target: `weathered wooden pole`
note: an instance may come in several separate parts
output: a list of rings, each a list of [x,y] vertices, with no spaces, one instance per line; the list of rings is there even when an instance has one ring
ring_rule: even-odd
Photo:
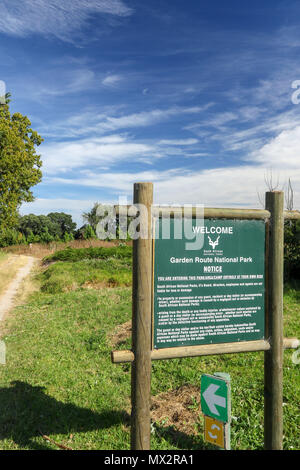
[[[187,357],[196,357],[213,355],[224,354],[244,353],[256,351],[266,351],[272,349],[268,340],[255,340],[253,341],[244,341],[233,343],[210,344],[206,345],[188,346],[158,349],[153,349],[151,352],[151,360],[153,361],[157,360],[172,359]],[[111,352],[111,359],[113,363],[123,363],[127,362],[132,363],[134,360],[134,355],[132,350],[118,350]],[[296,338],[283,338],[283,349],[298,349],[300,345],[300,341]]]
[[[134,360],[132,364],[131,393],[132,412],[131,413],[131,450],[150,450],[150,411],[151,389],[151,297],[152,275],[152,233],[151,206],[153,202],[153,187],[152,183],[135,183],[134,187],[133,204],[139,204],[139,237],[133,240],[133,266],[132,329],[132,350],[134,354]]]
[[[278,450],[282,449],[283,432],[283,322],[283,260],[284,226],[284,193],[280,191],[266,192],[266,209],[270,211],[271,215],[269,225],[269,244],[267,267],[267,280],[268,284],[267,305],[266,338],[268,338],[271,346],[270,350],[265,352],[265,363],[264,367],[265,375],[265,407],[264,411],[265,415],[265,449],[270,450]]]

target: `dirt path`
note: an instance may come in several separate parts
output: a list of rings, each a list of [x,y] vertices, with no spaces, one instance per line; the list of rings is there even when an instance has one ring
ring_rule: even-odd
[[[0,297],[0,321],[2,321],[5,316],[14,305],[15,298],[22,282],[30,273],[37,259],[32,257],[27,256],[23,256],[21,260],[20,260],[23,266],[19,268],[15,276],[6,288],[4,292]],[[0,269],[5,266],[1,265]],[[7,262],[6,265],[7,268]]]

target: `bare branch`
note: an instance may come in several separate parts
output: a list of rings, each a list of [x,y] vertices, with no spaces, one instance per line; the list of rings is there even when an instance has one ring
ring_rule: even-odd
[[[268,173],[264,175],[265,184],[270,192],[278,190],[279,186],[279,175],[277,175],[277,180],[276,184],[274,184],[273,179],[273,174],[272,167],[269,171],[269,176]]]

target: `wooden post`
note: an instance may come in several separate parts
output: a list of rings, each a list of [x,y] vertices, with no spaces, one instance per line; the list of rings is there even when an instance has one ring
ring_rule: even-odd
[[[134,190],[133,203],[143,205],[140,207],[139,220],[140,237],[133,241],[133,273],[132,324],[132,350],[134,354],[134,360],[132,366],[131,391],[131,401],[132,405],[131,420],[131,450],[150,450],[150,412],[151,390],[151,314],[152,258],[152,229],[151,206],[153,202],[153,187],[152,183],[134,183]]]
[[[283,212],[284,200],[284,193],[278,191],[266,192],[266,208],[271,213],[269,229],[269,249],[267,270],[268,282],[266,337],[269,341],[271,346],[270,350],[265,352],[265,363],[264,367],[265,379],[265,450],[278,450],[282,449],[283,430],[283,363],[283,251],[284,229],[284,216]]]

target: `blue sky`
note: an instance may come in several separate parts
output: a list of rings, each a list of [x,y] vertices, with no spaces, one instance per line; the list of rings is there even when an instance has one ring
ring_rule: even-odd
[[[81,213],[91,208],[94,202],[118,202],[118,197],[127,197],[131,203],[133,183],[137,181],[154,181],[156,203],[194,203],[220,207],[261,207],[258,194],[262,196],[272,175],[274,185],[284,189],[290,177],[294,191],[294,207],[300,207],[300,108],[295,81],[300,80],[300,2],[287,0],[257,1],[146,0],[1,0],[0,7],[0,77],[12,95],[11,109],[27,115],[44,140],[39,149],[43,162],[43,181],[34,188],[35,202],[21,206],[21,213],[47,213],[53,211],[64,211],[72,214],[77,223],[81,224]]]

